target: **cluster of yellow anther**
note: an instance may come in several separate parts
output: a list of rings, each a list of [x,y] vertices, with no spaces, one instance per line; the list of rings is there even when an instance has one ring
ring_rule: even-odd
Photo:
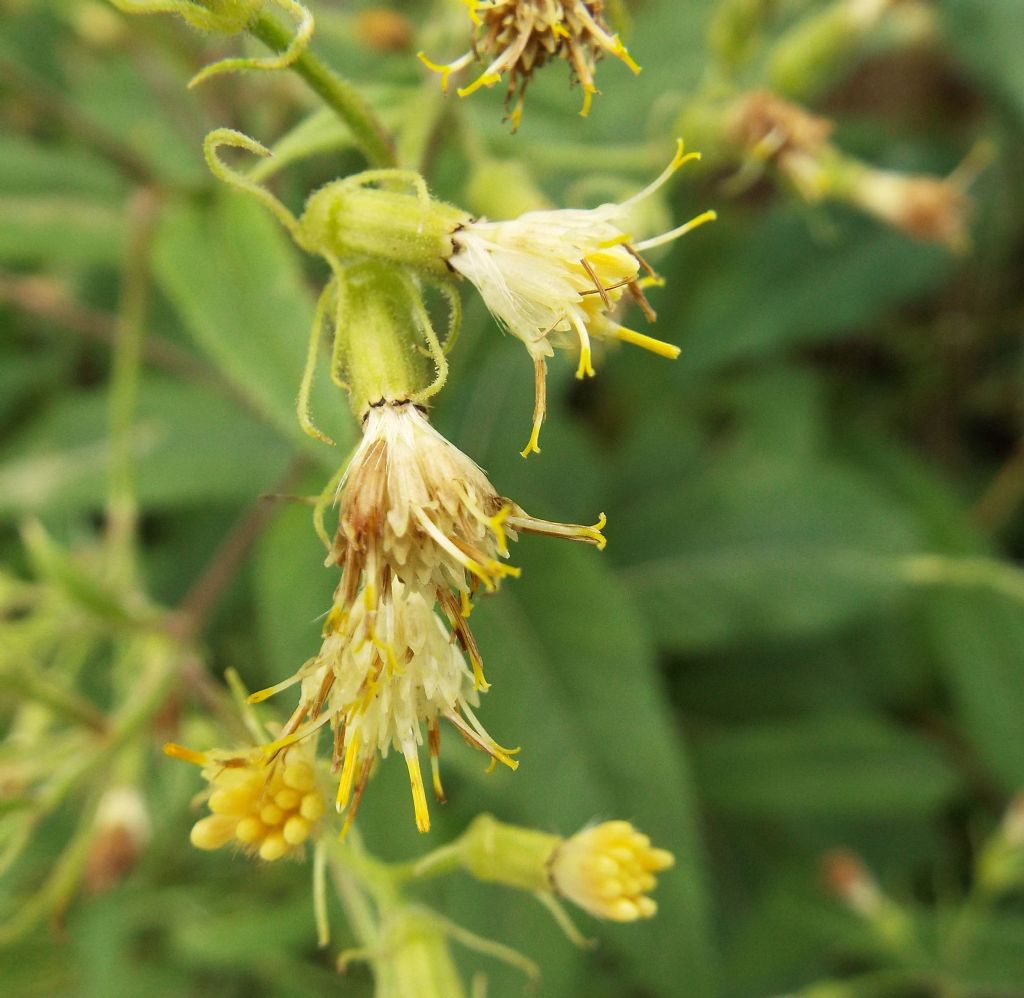
[[[675,863],[672,853],[652,846],[649,838],[626,821],[610,821],[586,829],[559,844],[550,858],[550,879],[556,891],[596,917],[623,922],[652,917],[657,911],[656,902],[647,895],[656,887],[656,873],[669,868]]]
[[[236,755],[223,752],[196,753],[175,745],[166,746],[167,754],[202,765],[211,790],[207,803],[211,813],[194,824],[191,834],[192,845],[205,850],[214,850],[233,842],[251,854],[257,854],[266,861],[274,861],[294,853],[306,842],[325,809],[324,798],[317,788],[312,752],[313,742],[292,746],[269,759],[261,749]]]

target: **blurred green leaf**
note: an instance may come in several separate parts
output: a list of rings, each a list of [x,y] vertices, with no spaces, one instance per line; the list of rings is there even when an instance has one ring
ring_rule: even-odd
[[[661,309],[670,322],[658,334],[681,346],[684,352],[672,370],[679,382],[688,384],[732,362],[766,357],[793,345],[830,340],[857,331],[894,306],[930,292],[950,270],[951,257],[943,250],[918,244],[873,222],[844,216],[833,237],[824,241],[792,207],[779,205],[753,225],[740,225],[734,209],[722,209],[727,220],[691,236],[682,245],[669,276],[669,286],[677,288],[685,305],[676,312]]]
[[[205,387],[149,376],[143,380],[135,439],[139,496],[143,503],[162,509],[205,503],[255,499],[261,492],[272,488],[285,469],[293,452],[272,431]],[[107,497],[109,449],[106,440],[108,418],[106,397],[99,393],[69,393],[57,401],[44,416],[12,442],[0,467],[0,512],[17,513],[97,509]]]
[[[914,527],[865,477],[852,470],[825,462],[794,475],[732,459],[675,487],[650,493],[619,512],[613,542],[624,567],[620,575],[648,617],[659,641],[672,648],[689,651],[744,643],[760,637],[808,635],[836,627],[899,592],[903,585],[891,568],[891,557],[915,548]]]
[[[871,714],[820,712],[785,722],[762,723],[704,734],[696,742],[695,761],[704,793],[716,808],[751,819],[799,823],[825,817],[863,820],[892,820],[905,815],[927,813],[948,802],[958,788],[958,778],[937,749],[912,732],[880,720]]]
[[[73,194],[108,199],[116,198],[124,193],[126,188],[124,180],[109,163],[80,147],[70,144],[45,144],[25,139],[14,133],[2,131],[4,154],[0,159],[0,190],[6,194]]]
[[[85,264],[116,265],[121,259],[124,236],[122,210],[103,202],[63,194],[0,196],[0,261],[5,263]]]
[[[258,611],[256,619],[265,668],[258,676],[250,676],[246,669],[245,679],[265,687],[279,681],[297,670],[304,661],[319,650],[322,618],[331,607],[331,594],[339,579],[338,569],[324,567],[325,550],[313,527],[310,507],[295,505],[282,508],[259,542],[253,563],[254,585]],[[322,487],[309,480],[306,487]]]
[[[1014,105],[1018,116],[1024,116],[1024,54],[1018,41],[1024,34],[1024,9],[1018,0],[940,0],[940,7],[945,17],[945,36],[978,78],[993,88],[1001,97]]]
[[[998,595],[985,592],[943,590],[930,594],[925,605],[933,653],[949,689],[954,708],[972,744],[991,773],[995,774],[1008,792],[1024,787],[1024,685],[1021,681],[1022,650],[1024,646],[1024,607]]]

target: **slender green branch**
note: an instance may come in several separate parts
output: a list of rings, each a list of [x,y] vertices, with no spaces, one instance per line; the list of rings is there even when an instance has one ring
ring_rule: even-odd
[[[90,703],[71,690],[66,689],[51,680],[36,667],[26,665],[4,672],[3,678],[6,688],[24,698],[38,701],[70,719],[76,721],[97,732],[105,732],[107,728],[106,718]]]
[[[361,151],[372,165],[383,167],[395,166],[397,162],[393,139],[370,106],[352,85],[328,67],[315,56],[306,50],[290,66],[334,111],[350,130]],[[268,14],[262,14],[249,27],[250,33],[274,51],[283,52],[292,41],[289,31]]]
[[[108,507],[108,538],[113,562],[119,575],[126,580],[134,578],[133,550],[137,513],[134,482],[133,434],[136,418],[148,284],[148,249],[157,215],[158,199],[151,189],[142,189],[131,199],[128,210],[130,235],[124,263],[119,316],[109,396],[109,415],[111,462]]]

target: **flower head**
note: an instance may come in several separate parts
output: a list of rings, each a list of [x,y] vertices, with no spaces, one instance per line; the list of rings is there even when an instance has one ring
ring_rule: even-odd
[[[260,748],[237,751],[216,750],[200,753],[171,744],[164,747],[168,755],[203,766],[203,775],[209,785],[207,804],[212,813],[198,821],[192,828],[191,841],[198,848],[211,851],[231,842],[269,862],[298,853],[324,812],[324,799],[316,785],[314,741],[310,739],[275,751]]]
[[[558,844],[549,861],[550,880],[556,891],[596,917],[623,922],[652,917],[657,911],[656,903],[648,895],[656,886],[655,874],[674,865],[673,853],[652,846],[649,839],[625,820],[607,822],[587,828]]]
[[[500,496],[481,469],[430,425],[422,409],[407,401],[382,402],[370,406],[365,416],[363,437],[338,488],[339,525],[328,560],[343,568],[340,606],[351,607],[359,590],[369,586],[370,593],[386,593],[391,577],[434,594],[448,612],[460,603],[463,615],[468,609],[468,598],[480,587],[492,592],[504,577],[519,575],[519,570],[507,564],[508,540],[515,540],[520,531],[552,535],[604,546],[603,519],[594,527],[555,523],[531,517],[513,502]]]
[[[491,87],[508,74],[507,104],[517,98],[510,116],[514,127],[519,127],[525,92],[534,72],[552,59],[561,58],[570,64],[573,80],[582,86],[585,95],[581,115],[588,115],[594,93],[598,92],[594,82],[596,63],[606,53],[616,56],[637,74],[640,70],[617,35],[611,33],[603,17],[604,0],[464,0],[476,29],[471,50],[449,64],[436,64],[421,53],[419,57],[428,68],[441,74],[442,88],[447,91],[449,76],[466,68],[478,57],[489,61],[482,73],[468,85],[458,90],[459,97],[465,97],[482,87]]]
[[[683,163],[700,157],[697,153],[684,154],[681,140],[674,158],[659,178],[639,193],[621,204],[610,203],[590,210],[565,209],[529,212],[512,221],[469,221],[452,234],[455,251],[448,261],[450,267],[474,284],[497,321],[525,344],[535,364],[536,392],[533,433],[524,454],[539,450],[537,442],[545,411],[545,359],[553,354],[553,346],[579,344],[578,378],[593,376],[591,338],[629,342],[674,360],[680,349],[623,326],[612,315],[626,294],[639,305],[650,322],[656,317],[642,290],[658,280],[640,252],[671,241],[717,216],[711,210],[664,234],[635,243],[627,232],[631,208],[655,192]]]

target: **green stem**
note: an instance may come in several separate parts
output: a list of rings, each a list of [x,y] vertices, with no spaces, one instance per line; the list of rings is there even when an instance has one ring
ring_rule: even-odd
[[[332,881],[348,922],[360,947],[371,948],[376,946],[379,940],[379,927],[378,920],[367,896],[367,887],[352,869],[350,853],[341,842],[335,841],[327,844],[327,856]]]
[[[397,161],[393,140],[373,110],[353,86],[309,52],[303,52],[290,67],[328,104],[351,131],[356,142],[367,159],[373,166],[388,167],[396,165]],[[274,51],[281,52],[287,48],[291,40],[289,32],[271,16],[263,14],[249,25],[250,33]]]
[[[93,825],[102,791],[99,787],[92,794],[86,804],[79,813],[79,820],[76,832],[45,880],[18,908],[16,914],[0,927],[0,946],[9,945],[26,935],[49,913],[58,911],[67,904],[77,887],[88,858],[94,832]]]
[[[130,236],[123,268],[121,296],[109,396],[109,423],[111,458],[108,509],[108,541],[115,570],[123,582],[134,578],[133,551],[137,513],[134,482],[133,433],[136,416],[148,285],[148,248],[156,219],[158,200],[153,190],[142,189],[132,198],[128,208]]]

